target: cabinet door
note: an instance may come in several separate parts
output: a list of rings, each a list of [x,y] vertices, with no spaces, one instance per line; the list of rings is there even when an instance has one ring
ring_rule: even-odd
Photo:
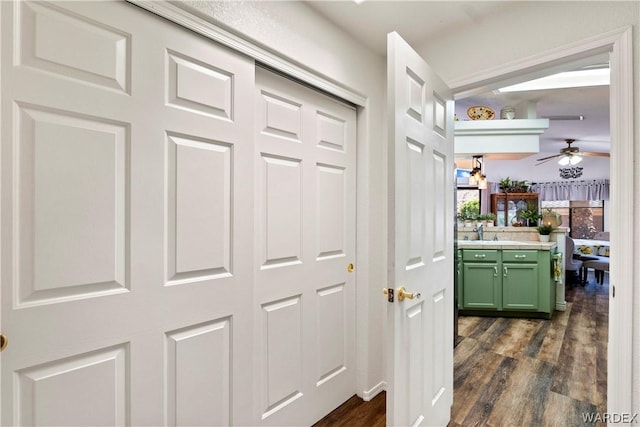
[[[500,279],[498,263],[479,263],[463,262],[463,307],[466,309],[501,309]]]
[[[537,263],[503,263],[502,267],[503,271],[502,284],[502,288],[503,308],[510,310],[537,310],[539,307],[538,300],[539,302],[539,287],[538,283],[539,279],[539,268]]]
[[[507,202],[506,195],[502,194],[492,194],[491,197],[491,207],[492,213],[496,214],[496,226],[506,226],[510,225],[507,220]]]

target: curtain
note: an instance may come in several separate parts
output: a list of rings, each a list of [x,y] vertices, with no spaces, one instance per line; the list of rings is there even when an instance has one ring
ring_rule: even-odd
[[[609,195],[610,187],[608,178],[598,180],[574,181],[545,182],[541,183],[536,183],[531,186],[532,190],[539,193],[539,200],[549,201],[562,200],[609,200]]]
[[[480,197],[481,213],[490,213],[491,211],[491,200],[490,196],[492,192],[490,183],[487,183],[487,189],[485,190],[480,190]]]

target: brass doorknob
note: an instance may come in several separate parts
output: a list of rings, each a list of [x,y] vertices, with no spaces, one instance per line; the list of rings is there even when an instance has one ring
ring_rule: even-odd
[[[418,299],[422,297],[420,293],[412,293],[406,292],[405,288],[402,286],[398,288],[397,293],[397,297],[399,301],[403,301],[405,298],[410,299],[414,299],[414,298]]]
[[[8,339],[4,334],[0,334],[0,352],[4,350],[8,344]]]

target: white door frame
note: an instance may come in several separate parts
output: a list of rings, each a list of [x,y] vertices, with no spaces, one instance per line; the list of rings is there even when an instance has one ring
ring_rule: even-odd
[[[638,185],[637,179],[630,187],[629,179],[634,177],[634,122],[633,97],[634,93],[633,76],[633,29],[629,26],[612,31],[498,67],[480,72],[449,83],[457,99],[498,87],[507,81],[534,76],[541,71],[579,61],[591,56],[611,51],[610,63],[611,73],[610,100],[611,155],[610,179],[611,183],[611,248],[616,255],[611,260],[611,291],[616,293],[614,298],[610,296],[608,352],[607,404],[609,413],[636,413],[640,402],[631,396],[640,396],[640,380],[637,376],[638,349],[633,340],[639,341],[638,330],[633,330],[634,321],[633,308],[639,306],[640,293],[633,291],[634,277],[638,268],[634,263],[622,261],[622,253],[627,260],[637,259],[634,243],[638,241],[639,230],[634,222],[634,190]]]
[[[629,259],[637,259],[634,241],[640,241],[639,229],[635,227],[633,191],[640,183],[634,182],[629,192],[628,177],[634,177],[634,163],[633,51],[632,26],[613,31],[541,53],[528,58],[491,69],[449,83],[458,98],[483,91],[492,84],[543,70],[603,52],[611,52],[611,81],[610,94],[611,116],[611,179],[612,185],[611,204],[612,219],[611,223],[612,251]],[[640,349],[634,347],[633,338],[640,342],[640,333],[632,329],[634,305],[640,307],[640,292],[633,293],[634,275],[639,268],[614,256],[612,260],[611,283],[617,283],[616,298],[610,298],[608,362],[608,412],[633,413],[640,403],[631,397],[640,395],[640,378],[634,378],[634,350],[640,354]],[[358,106],[358,130],[366,129],[368,119],[364,112],[368,102],[368,97],[353,89],[338,85],[326,78],[264,48],[222,29],[207,21],[166,1],[126,0],[132,3],[255,59],[278,70],[353,103]],[[368,281],[368,214],[365,210],[357,209],[357,262],[359,274],[356,279],[356,290],[359,301],[368,301],[369,290],[366,285]],[[356,180],[357,206],[368,206],[365,197],[369,185],[365,172],[369,170],[367,155],[368,140],[366,132],[357,132],[357,176]],[[366,348],[357,345],[357,366],[366,367]],[[358,342],[366,335],[367,324],[357,321],[356,333]],[[364,390],[366,386],[362,369],[358,369],[357,390]],[[367,304],[357,304],[357,319],[366,318]],[[635,366],[637,376],[640,366]],[[628,225],[629,217],[633,221]]]

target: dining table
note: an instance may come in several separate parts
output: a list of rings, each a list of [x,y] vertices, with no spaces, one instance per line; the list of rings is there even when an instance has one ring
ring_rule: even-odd
[[[580,282],[584,285],[587,281],[588,272],[589,268],[593,268],[597,283],[603,284],[604,276],[604,272],[609,270],[610,242],[605,240],[585,239],[573,239],[575,247],[573,257],[584,262],[580,274]]]

